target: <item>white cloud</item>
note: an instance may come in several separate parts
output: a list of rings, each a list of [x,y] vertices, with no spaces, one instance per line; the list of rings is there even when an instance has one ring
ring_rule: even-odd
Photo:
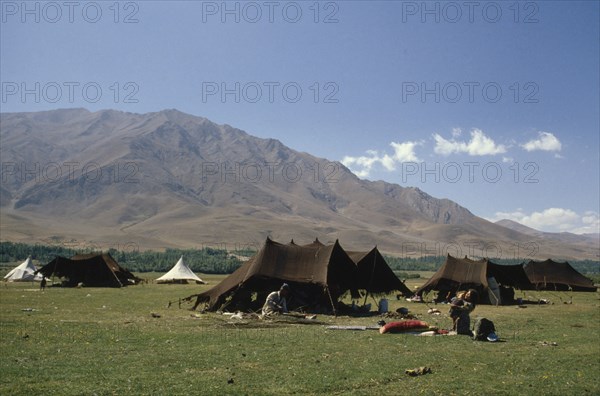
[[[538,138],[528,141],[520,146],[527,151],[538,151],[536,150],[545,151],[561,151],[562,145],[558,138],[555,137],[553,133],[539,131],[538,134]]]
[[[404,162],[418,162],[420,161],[415,152],[415,148],[423,143],[421,142],[406,141],[401,143],[391,142],[390,145],[393,149],[393,153],[380,155],[377,150],[367,150],[366,155],[357,157],[349,156],[344,156],[341,162],[347,167],[357,176],[361,178],[365,178],[369,176],[374,167],[379,164],[388,171],[394,171],[396,168],[396,164]]]
[[[356,171],[354,172],[357,177],[362,178],[367,178],[369,175],[369,170],[362,169],[364,170]]]
[[[377,152],[370,150],[366,153],[370,156],[361,156],[357,157],[345,156],[341,161],[344,165],[348,167],[352,167],[353,165],[357,165],[365,169],[369,169],[378,161]]]
[[[389,144],[393,147],[394,151],[393,159],[397,162],[415,162],[419,161],[414,151],[416,147],[421,144],[418,142],[413,142],[409,141],[409,142],[400,143],[392,142]]]
[[[600,218],[598,214],[598,213],[591,211],[587,211],[582,218],[582,222],[585,224],[598,224]]]
[[[470,131],[471,138],[468,142],[462,141],[458,141],[454,138],[458,136],[453,128],[453,137],[451,140],[447,140],[437,133],[433,135],[435,142],[434,152],[443,155],[448,155],[454,153],[466,153],[472,156],[494,155],[504,153],[507,151],[505,146],[501,144],[497,144],[494,140],[484,134],[482,130],[476,128]]]
[[[387,154],[386,154],[380,159],[382,164],[386,170],[391,171],[395,170],[395,159]]]
[[[540,229],[551,228],[557,229],[561,231],[565,231],[573,228],[576,223],[581,219],[573,210],[558,208],[550,208],[540,212],[533,212],[530,216],[525,218],[527,223],[532,225],[532,227]]]
[[[600,216],[597,212],[589,211],[585,212],[581,219],[583,224],[572,232],[580,234],[587,233],[600,233]]]
[[[460,128],[452,128],[452,137],[455,138],[460,137],[462,133],[462,129]]]
[[[582,215],[578,214],[573,210],[561,208],[549,208],[539,212],[535,211],[529,214],[525,213],[521,208],[513,212],[496,212],[494,218],[488,220],[495,222],[504,219],[512,220],[537,230],[548,232],[570,232],[578,234],[587,233],[596,233],[600,232],[600,217],[598,213],[591,211],[586,212]]]
[[[461,144],[457,142],[451,141],[445,139],[437,133],[433,135],[435,142],[434,152],[438,154],[446,155],[463,150],[466,145],[463,143]]]
[[[503,156],[502,158],[502,162],[505,163],[514,163],[514,158],[510,157],[507,157]]]

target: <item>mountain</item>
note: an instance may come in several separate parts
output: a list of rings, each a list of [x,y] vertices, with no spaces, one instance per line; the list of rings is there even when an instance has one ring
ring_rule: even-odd
[[[512,220],[504,219],[495,222],[495,224],[514,230],[526,235],[543,239],[549,241],[555,241],[559,243],[569,244],[574,247],[578,245],[581,249],[592,248],[600,243],[600,234],[576,234],[567,232],[553,233],[540,231],[524,225]]]
[[[162,249],[169,247],[199,247],[208,246],[229,248],[259,247],[267,236],[282,241],[311,242],[316,237],[326,242],[339,238],[343,246],[354,249],[368,249],[375,245],[385,252],[402,256],[439,255],[557,258],[597,258],[597,247],[559,242],[486,221],[453,201],[435,198],[418,189],[379,181],[360,180],[341,164],[296,151],[273,139],[260,139],[228,125],[218,125],[206,119],[172,110],[143,114],[136,114],[110,110],[91,112],[83,108],[29,113],[4,113],[0,115],[2,178],[0,189],[1,239],[5,240],[121,248]]]
[[[517,231],[526,235],[539,237],[543,237],[544,232],[531,228],[515,221],[506,219],[501,219],[503,220],[496,221],[495,224]]]

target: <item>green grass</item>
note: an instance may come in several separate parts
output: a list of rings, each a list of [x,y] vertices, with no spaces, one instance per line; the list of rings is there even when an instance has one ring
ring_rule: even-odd
[[[41,293],[33,284],[0,284],[0,332],[2,338],[0,358],[0,394],[90,395],[243,394],[406,394],[482,395],[544,394],[551,395],[600,394],[600,301],[597,293],[535,293],[535,298],[549,298],[555,305],[530,305],[526,308],[478,306],[472,317],[484,316],[494,320],[503,343],[474,342],[463,336],[419,337],[395,334],[380,335],[377,331],[327,331],[324,325],[375,324],[380,317],[359,318],[318,316],[319,324],[309,325],[285,322],[263,322],[246,320],[232,324],[222,315],[206,314],[193,317],[191,310],[178,308],[177,299],[214,286],[223,276],[207,276],[210,285],[143,285],[118,289],[85,288],[77,289],[50,288]],[[446,306],[438,306],[444,315],[429,317],[425,304],[414,304],[390,298],[390,310],[404,306],[423,319],[443,328],[450,325]],[[428,365],[434,373],[417,377],[408,377],[403,370]],[[556,342],[558,346],[543,346],[540,341]],[[572,297],[572,304],[563,304],[560,299],[567,300]],[[176,301],[171,308],[167,308],[167,301]],[[159,313],[161,318],[153,318],[150,313]],[[150,279],[155,276],[141,274]]]

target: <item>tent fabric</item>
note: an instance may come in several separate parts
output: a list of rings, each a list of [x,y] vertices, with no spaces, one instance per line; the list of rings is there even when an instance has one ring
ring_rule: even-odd
[[[514,265],[501,265],[493,263],[487,259],[473,260],[466,258],[461,259],[448,255],[446,260],[437,272],[422,286],[414,292],[418,295],[434,290],[439,291],[438,296],[449,292],[454,293],[460,290],[472,288],[478,291],[480,296],[480,303],[499,304],[513,303],[514,292],[512,288],[518,288],[524,290],[531,289],[532,285],[526,275],[522,264]]]
[[[166,273],[162,276],[157,279],[157,283],[174,283],[191,280],[201,284],[206,283],[194,273],[184,261],[182,256],[173,267]]]
[[[30,256],[25,261],[16,267],[11,270],[4,278],[4,280],[9,282],[22,281],[36,281],[40,282],[43,278],[43,276],[39,274],[35,274],[36,268],[33,263]]]
[[[523,268],[524,264],[523,263],[514,265],[501,265],[488,261],[487,273],[489,277],[494,277],[500,286],[512,287],[523,290],[529,290],[534,288]]]
[[[227,309],[234,309],[240,301],[249,299],[253,301],[252,308],[260,307],[264,301],[265,294],[279,288],[284,281],[290,284],[294,298],[298,298],[298,304],[288,303],[288,308],[292,309],[301,302],[315,303],[310,296],[319,295],[322,305],[329,304],[334,301],[342,294],[350,290],[355,290],[356,272],[356,266],[337,241],[332,245],[316,247],[309,247],[289,244],[284,245],[267,238],[266,242],[258,253],[215,287],[201,294],[190,296],[186,300],[197,298],[195,308],[202,302],[208,303],[207,309],[211,311],[221,309],[228,299]]]
[[[321,242],[320,242],[318,238],[316,238],[312,243],[304,245],[302,245],[303,247],[312,248],[320,248],[326,246],[326,245]],[[292,241],[293,243],[293,240]]]
[[[409,296],[413,294],[408,287],[395,275],[377,248],[377,246],[370,251],[365,252],[357,251],[348,251],[347,253],[357,266],[357,288],[365,290],[371,293],[389,293],[393,291],[398,291],[405,296]]]
[[[106,253],[102,254],[93,253],[89,254],[82,254],[67,258],[59,256],[36,272],[48,278],[55,276],[64,279],[63,286],[76,286],[80,284],[91,287],[121,287],[138,283],[141,279],[135,277],[132,273],[121,267],[117,263],[110,254]]]
[[[537,290],[559,290],[588,291],[595,292],[597,290],[592,281],[575,270],[568,262],[557,262],[550,259],[540,262],[531,260],[524,266],[524,270],[531,282]]]
[[[317,238],[311,243],[303,245],[299,245],[296,243],[295,242],[293,238],[292,238],[289,244],[289,245],[306,247],[311,248],[317,248],[325,246],[324,244],[320,242],[318,238]]]
[[[423,285],[414,293],[419,294],[433,290],[450,290],[455,291],[459,289],[478,288],[488,288],[487,275],[487,260],[483,259],[477,261],[466,258],[462,259],[456,258],[448,254],[444,263],[436,273]]]
[[[497,278],[492,277],[488,277],[487,279],[488,285],[488,290],[487,288],[488,293],[487,297],[490,302],[495,305],[502,305],[501,290],[499,284],[496,279]]]

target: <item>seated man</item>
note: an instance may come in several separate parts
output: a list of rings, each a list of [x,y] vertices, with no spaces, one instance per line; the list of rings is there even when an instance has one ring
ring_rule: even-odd
[[[275,314],[288,313],[286,298],[290,294],[290,289],[288,284],[284,283],[279,290],[280,291],[275,291],[269,294],[262,309],[262,314],[266,316]]]

